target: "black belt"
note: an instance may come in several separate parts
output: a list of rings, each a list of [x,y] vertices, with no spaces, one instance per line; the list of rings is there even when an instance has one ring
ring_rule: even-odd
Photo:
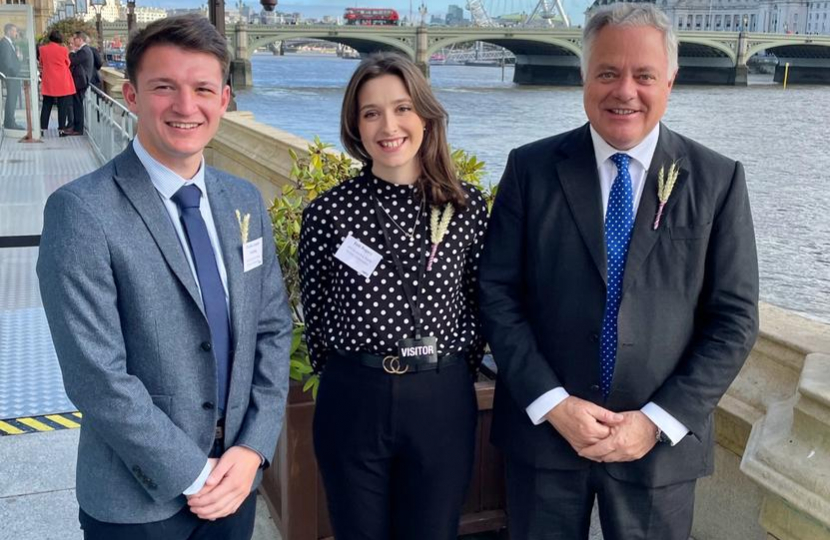
[[[338,350],[332,351],[331,356],[345,359],[370,368],[382,369],[387,373],[397,375],[427,371],[440,371],[441,368],[463,362],[466,357],[464,352],[457,352],[439,356],[437,362],[417,361],[402,359],[395,355],[383,356],[357,352]]]

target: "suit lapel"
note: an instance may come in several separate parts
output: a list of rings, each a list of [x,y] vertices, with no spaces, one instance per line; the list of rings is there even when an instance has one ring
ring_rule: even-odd
[[[242,250],[241,233],[235,212],[237,208],[243,213],[250,213],[244,206],[234,206],[235,202],[231,200],[231,195],[215,172],[206,168],[205,179],[210,204],[220,243],[222,247],[223,258],[227,276],[231,326],[234,351],[239,341],[240,329],[243,319],[245,297],[244,292],[244,277],[242,261]]]
[[[570,145],[565,151],[569,154],[568,158],[557,163],[558,176],[578,229],[603,280],[607,281],[606,268],[607,264],[602,206],[602,198],[595,156],[588,126],[587,125],[574,135]]]
[[[648,171],[644,188],[635,220],[633,232],[626,263],[623,284],[623,294],[637,278],[641,267],[653,248],[663,231],[667,218],[676,202],[680,197],[687,184],[688,170],[683,168],[683,152],[676,143],[675,138],[671,132],[661,124],[658,143]],[[667,173],[671,164],[676,162],[680,163],[680,171],[676,183],[664,209],[661,219],[661,224],[657,231],[653,227],[659,204],[657,195],[658,191],[658,176],[660,168],[664,167]]]
[[[146,170],[139,160],[130,144],[126,150],[116,158],[114,179],[141,217],[154,239],[171,270],[181,282],[204,314],[201,296],[174,228],[170,225],[170,218]]]

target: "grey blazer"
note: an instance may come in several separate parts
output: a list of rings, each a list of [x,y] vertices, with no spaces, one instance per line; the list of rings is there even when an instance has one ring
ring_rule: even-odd
[[[114,523],[145,523],[169,518],[187,503],[182,493],[200,474],[212,445],[217,418],[215,360],[209,346],[210,332],[198,289],[171,221],[147,173],[130,146],[104,167],[57,190],[47,201],[37,271],[44,305],[68,396],[83,414],[78,453],[77,497],[82,509],[97,520]],[[287,391],[292,322],[276,254],[269,217],[258,190],[247,182],[207,167],[205,180],[227,270],[232,332],[232,369],[226,418],[226,447],[244,445],[257,451],[270,463],[282,425]],[[240,229],[234,211],[251,214],[249,240],[263,237],[264,265],[243,273]]]

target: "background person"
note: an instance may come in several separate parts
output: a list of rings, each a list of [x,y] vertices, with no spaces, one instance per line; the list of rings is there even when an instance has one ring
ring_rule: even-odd
[[[94,69],[94,56],[87,44],[88,35],[80,31],[73,34],[72,41],[73,51],[70,55],[70,68],[75,86],[76,92],[73,98],[73,121],[72,130],[64,132],[68,135],[84,135],[84,103],[86,91],[93,77]]]
[[[742,165],[661,126],[677,70],[677,40],[668,17],[652,4],[626,3],[597,9],[583,31],[584,106],[589,122],[585,126],[511,151],[494,205],[482,263],[480,289],[484,330],[499,369],[494,406],[493,441],[507,454],[507,486],[511,539],[587,540],[595,496],[605,540],[688,540],[692,524],[696,478],[713,473],[713,411],[750,352],[758,332],[758,269],[753,224]],[[670,182],[678,172],[673,188],[658,195],[659,176]]]
[[[70,69],[69,52],[63,44],[63,35],[57,30],[52,30],[49,34],[47,44],[38,48],[41,67],[41,90],[43,98],[40,120],[40,130],[47,130],[53,104],[57,104],[58,112],[58,128],[60,132],[69,127],[69,118],[72,106],[72,101],[76,91]]]
[[[476,189],[459,181],[449,154],[445,130],[447,114],[431,92],[427,81],[411,61],[395,54],[379,54],[362,61],[346,87],[341,116],[341,139],[348,152],[365,164],[363,172],[314,200],[304,212],[299,254],[302,299],[307,323],[306,337],[313,366],[322,372],[313,425],[315,450],[326,492],[334,534],[338,540],[455,540],[461,511],[471,472],[478,410],[471,376],[483,354],[475,292],[476,271],[486,220],[486,202]],[[430,266],[434,234],[445,229]]]
[[[14,78],[19,76],[21,60],[15,42],[18,36],[18,27],[12,23],[8,23],[4,25],[4,35],[0,42],[0,73],[2,73],[8,78]],[[5,82],[6,92],[4,108],[4,128],[9,129],[22,130],[26,128],[17,124],[15,114],[20,95],[21,84],[19,80],[11,80],[7,79]]]

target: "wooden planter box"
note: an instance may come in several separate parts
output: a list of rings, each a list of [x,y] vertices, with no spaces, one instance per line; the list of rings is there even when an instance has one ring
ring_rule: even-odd
[[[333,540],[322,482],[319,476],[312,441],[312,422],[314,411],[314,403],[309,393],[303,393],[300,385],[292,381],[289,393],[285,424],[272,465],[265,473],[260,489],[268,504],[270,512],[278,527],[283,540]],[[476,382],[479,417],[474,471],[466,503],[463,508],[458,534],[470,534],[488,531],[498,531],[506,528],[504,469],[502,454],[489,443],[495,381]]]

